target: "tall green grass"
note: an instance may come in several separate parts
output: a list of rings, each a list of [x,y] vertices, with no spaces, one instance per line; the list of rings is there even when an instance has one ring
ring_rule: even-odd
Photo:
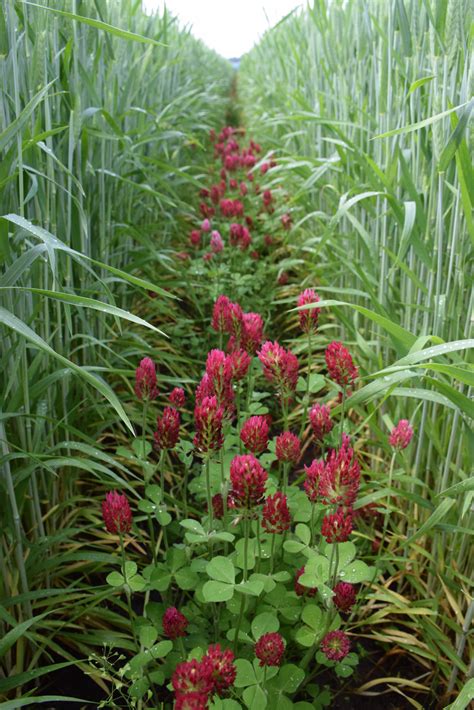
[[[222,124],[232,72],[230,65],[177,26],[171,15],[146,16],[137,1],[96,2],[91,0],[20,2],[8,0],[0,6],[0,216],[0,361],[3,375],[0,386],[1,497],[0,502],[0,639],[0,698],[48,672],[48,661],[86,658],[90,649],[104,640],[104,620],[94,615],[96,592],[89,584],[90,576],[109,555],[83,551],[90,526],[91,490],[82,479],[119,484],[137,474],[107,453],[107,429],[118,421],[130,433],[132,409],[123,396],[138,359],[149,353],[161,362],[162,378],[190,372],[188,361],[175,353],[164,331],[174,317],[172,296],[155,282],[157,273],[176,275],[172,254],[183,228],[188,194],[195,193],[201,172],[202,142],[210,128]],[[144,298],[148,305],[146,317],[138,317]],[[111,614],[107,623],[120,625],[120,617]],[[123,391],[117,397],[111,381]]]
[[[326,327],[357,347],[365,385],[354,397],[351,404],[366,418],[368,437],[384,438],[392,423],[403,417],[413,420],[417,440],[406,462],[408,477],[399,469],[395,489],[378,469],[377,448],[367,473],[376,489],[373,500],[388,500],[395,523],[387,558],[393,580],[385,581],[407,613],[409,635],[396,637],[397,643],[426,662],[428,658],[450,687],[467,674],[466,625],[472,617],[472,528],[474,439],[472,434],[474,374],[467,355],[474,344],[471,331],[474,176],[472,165],[472,134],[473,84],[471,4],[462,0],[356,0],[352,2],[316,0],[272,29],[242,62],[239,89],[248,127],[279,154],[279,165],[266,175],[268,186],[290,186],[294,227],[289,238],[293,253],[283,266],[304,284],[315,286],[335,317]],[[409,616],[414,599],[419,606],[425,599],[426,613]],[[373,622],[393,628],[397,614]],[[418,637],[416,649],[409,636]],[[382,587],[373,596],[387,594]]]

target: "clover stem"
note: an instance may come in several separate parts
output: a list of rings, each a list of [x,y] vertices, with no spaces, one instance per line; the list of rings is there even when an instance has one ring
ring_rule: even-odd
[[[342,398],[341,421],[341,447],[343,442],[344,424],[345,411],[346,395],[346,388],[345,386],[343,387]]]
[[[244,557],[243,580],[245,582],[247,581],[248,569],[248,549],[249,529],[247,516],[246,514],[243,520],[244,528]],[[238,621],[236,627],[234,639],[234,654],[237,654],[240,629],[245,608],[245,595],[242,593]]]
[[[388,480],[389,496],[391,496],[391,491],[393,480],[393,474],[394,466],[396,455],[396,451],[394,451],[391,458]],[[381,548],[382,550],[385,543],[386,534],[388,525],[389,509],[387,505],[384,517],[383,530],[381,544]]]
[[[242,454],[243,450],[243,444],[240,436],[241,430],[241,383],[240,380],[237,384],[236,406],[237,412],[237,418],[236,425],[238,442],[239,450],[239,454]]]
[[[270,574],[273,574],[274,560],[274,555],[276,538],[276,534],[273,534],[272,537],[271,547],[270,558]]]
[[[334,547],[335,551],[335,560],[334,571],[332,581],[332,588],[334,589],[336,582],[339,560],[339,550],[338,543],[335,543]]]
[[[306,393],[304,407],[304,411],[301,425],[300,434],[300,438],[302,436],[306,422],[307,414],[309,406],[310,388],[310,379],[312,359],[312,349],[311,328],[308,331],[308,367],[306,389]]]
[[[224,465],[224,451],[221,447],[219,454],[220,464],[221,484],[224,489],[225,484]]]
[[[257,517],[256,526],[256,531],[257,545],[258,557],[256,567],[257,574],[260,570],[260,565],[262,553],[261,545],[260,530],[260,521]]]
[[[151,514],[148,514],[147,519],[148,517],[148,525],[150,537],[150,543],[152,547],[152,556],[153,562],[155,565],[157,561],[156,554],[156,549],[155,534],[154,527]]]
[[[286,463],[283,463],[283,492],[285,496],[287,492],[288,482],[288,477],[290,465],[288,462],[284,462]]]
[[[165,450],[162,448],[160,451],[160,455],[159,459],[158,468],[160,476],[160,484],[162,496],[162,501],[164,501],[164,489],[165,485],[164,476],[164,456]]]
[[[246,413],[250,414],[250,405],[251,399],[253,392],[253,360],[252,358],[249,368],[247,378],[247,388],[246,409]]]
[[[205,471],[206,479],[207,499],[208,506],[209,524],[209,531],[213,528],[213,519],[212,496],[210,480],[210,457],[207,453],[205,460]]]
[[[282,396],[282,409],[284,425],[284,431],[288,431],[288,398],[286,398],[283,393]]]
[[[143,405],[142,428],[142,449],[141,456],[143,461],[146,461],[145,449],[146,439],[146,426],[148,407],[148,400],[145,400]]]
[[[312,502],[311,516],[310,529],[311,532],[310,545],[312,547],[314,543],[314,528],[315,508],[315,504],[316,503]]]
[[[126,595],[129,618],[132,632],[135,643],[138,650],[140,649],[140,645],[134,628],[132,620],[134,616],[131,603],[131,597],[130,588],[128,582],[126,568],[126,560],[124,542],[122,533],[120,531],[119,535],[121,552],[122,564],[122,575],[124,579],[124,588]]]

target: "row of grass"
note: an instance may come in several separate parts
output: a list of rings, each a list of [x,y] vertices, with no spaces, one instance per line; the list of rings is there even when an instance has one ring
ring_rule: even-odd
[[[59,663],[86,665],[91,650],[120,635],[121,615],[95,610],[103,592],[92,584],[94,577],[111,555],[85,549],[95,537],[91,515],[97,507],[92,485],[129,480],[137,475],[107,451],[107,429],[117,422],[130,433],[132,416],[119,382],[129,382],[138,360],[147,353],[160,362],[162,377],[182,381],[193,370],[189,354],[178,353],[163,325],[173,321],[174,299],[156,282],[158,273],[167,274],[170,285],[180,283],[173,252],[183,230],[189,195],[195,193],[202,172],[203,142],[211,128],[223,123],[232,70],[229,64],[183,30],[168,13],[148,17],[135,0],[104,2],[39,0],[38,4],[7,0],[0,8],[0,361],[3,375],[0,385],[0,436],[2,473],[0,486],[0,699],[29,693],[33,683],[42,686]],[[149,303],[146,319],[139,319],[140,299]]]
[[[410,419],[416,431],[416,445],[412,448],[408,472],[394,487],[379,471],[381,449],[373,448],[373,479],[379,487],[376,499],[389,495],[400,534],[393,536],[387,555],[392,573],[374,593],[371,621],[374,639],[390,641],[435,672],[449,690],[469,675],[468,631],[474,611],[472,599],[473,460],[474,456],[472,388],[474,380],[470,356],[474,342],[471,331],[474,179],[469,142],[472,132],[472,16],[469,3],[453,0],[379,2],[375,0],[355,0],[351,2],[318,0],[293,13],[270,31],[242,62],[239,85],[246,123],[262,142],[278,151],[280,165],[269,173],[274,185],[291,185],[294,227],[289,238],[291,256],[280,266],[302,285],[315,287],[336,316],[330,331],[360,350],[365,387],[351,398],[353,406],[368,404],[367,430],[376,442],[384,427],[404,416]],[[389,595],[394,607],[377,615],[377,602]]]

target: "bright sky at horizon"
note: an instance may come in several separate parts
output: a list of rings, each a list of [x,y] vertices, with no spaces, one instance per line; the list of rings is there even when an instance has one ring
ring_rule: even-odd
[[[170,12],[178,17],[183,26],[191,26],[193,34],[224,57],[228,58],[239,57],[249,51],[262,35],[266,31],[294,9],[304,4],[304,0],[240,0],[236,2],[232,0],[142,0],[143,6],[146,12],[162,10],[165,4]]]

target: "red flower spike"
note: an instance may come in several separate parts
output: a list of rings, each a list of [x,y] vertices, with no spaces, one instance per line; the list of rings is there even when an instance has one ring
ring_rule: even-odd
[[[353,528],[352,521],[352,517],[351,513],[346,513],[340,508],[336,513],[327,515],[323,518],[321,532],[329,544],[339,543],[348,541]]]
[[[200,230],[192,230],[190,233],[189,240],[192,246],[199,246],[201,242],[201,234]]]
[[[312,308],[299,311],[299,324],[302,331],[306,333],[315,332],[317,327],[319,312],[320,309],[316,308]],[[313,289],[305,289],[299,296],[297,300],[297,307],[317,303],[321,299]]]
[[[183,389],[176,386],[172,391],[169,396],[169,400],[175,407],[180,408],[184,407],[186,398],[185,393]]]
[[[154,434],[155,445],[158,450],[165,449],[173,449],[179,441],[180,435],[180,413],[174,408],[170,407],[166,407],[163,412],[162,416],[157,418],[157,429]]]
[[[295,578],[294,589],[298,597],[299,596],[305,596],[311,598],[317,595],[317,587],[311,588],[303,585],[298,582],[299,578],[303,575],[305,571],[305,567],[303,566],[296,571]]]
[[[349,612],[355,603],[356,599],[356,588],[352,584],[344,582],[338,582],[335,587],[333,600],[336,607],[343,612]]]
[[[194,440],[194,445],[202,452],[207,453],[221,448],[223,444],[222,425],[224,411],[222,407],[218,405],[217,399],[214,395],[210,397],[204,397],[201,403],[196,406],[194,411],[196,432]]]
[[[240,381],[244,379],[247,374],[251,362],[251,358],[245,350],[241,349],[236,349],[228,356],[231,367],[231,376],[234,381]]]
[[[226,311],[226,332],[233,336],[236,344],[239,345],[242,337],[243,327],[243,312],[241,306],[237,303],[229,302]]]
[[[212,321],[211,325],[214,330],[218,332],[226,332],[228,320],[228,311],[230,300],[226,295],[220,295],[214,304],[213,310]]]
[[[211,229],[211,224],[210,220],[206,217],[203,221],[201,225],[201,231],[204,232],[209,232]]]
[[[330,415],[330,408],[326,405],[314,404],[311,408],[309,414],[309,418],[314,437],[318,441],[323,441],[324,437],[331,432],[333,426],[333,422]]]
[[[135,393],[140,400],[150,401],[155,399],[158,395],[156,372],[155,363],[148,357],[146,357],[141,360],[139,365],[136,370],[135,381]]]
[[[285,349],[277,342],[265,341],[257,355],[263,366],[263,373],[266,379],[270,381],[279,391],[280,396],[286,400],[296,388],[298,377],[298,361],[295,355],[290,351]]]
[[[275,451],[277,459],[282,462],[295,464],[299,461],[301,454],[301,443],[298,436],[290,432],[283,432],[277,437]]]
[[[262,526],[267,533],[278,534],[282,534],[290,528],[291,521],[290,512],[287,503],[287,496],[280,492],[276,493],[266,498],[262,511]]]
[[[213,689],[221,698],[235,681],[237,670],[234,661],[234,654],[230,649],[222,650],[220,644],[213,645],[210,645],[203,659],[211,668],[211,678],[213,682]]]
[[[252,312],[244,313],[242,318],[243,322],[243,346],[246,351],[251,354],[255,354],[262,342],[263,336],[263,320],[260,314]]]
[[[316,502],[319,496],[319,482],[321,475],[324,470],[325,464],[323,460],[313,460],[309,466],[305,466],[306,477],[303,485],[308,498],[312,503]]]
[[[120,494],[116,491],[107,492],[105,499],[102,503],[102,511],[106,529],[109,533],[116,534],[124,534],[130,531],[132,523],[132,513],[127,499],[124,494]]]
[[[232,373],[232,367],[231,360],[223,351],[216,349],[212,349],[208,354],[206,362],[206,372],[198,388],[197,399],[201,398],[201,392],[206,392],[209,396],[216,395],[219,406],[223,407],[225,415],[228,416],[232,414],[235,396],[231,381]]]
[[[348,636],[344,632],[336,630],[337,631],[328,632],[322,640],[320,646],[321,650],[329,660],[336,661],[340,661],[347,656],[350,650],[350,641]]]
[[[207,694],[193,692],[184,694],[178,693],[175,697],[175,701],[174,710],[207,710],[209,706],[209,698]]]
[[[174,607],[169,607],[165,612],[162,621],[164,635],[168,638],[172,640],[177,638],[186,636],[186,629],[189,623],[188,619],[177,609]]]
[[[281,664],[285,649],[284,641],[281,635],[275,632],[262,635],[255,645],[255,656],[259,659],[261,667],[266,666],[280,666]]]
[[[286,213],[287,214],[282,215],[281,220],[282,225],[285,230],[290,230],[292,225],[292,219],[290,214]]]
[[[183,662],[177,665],[172,676],[172,686],[177,694],[197,693],[207,695],[212,691],[213,683],[211,676],[211,667],[206,663],[200,662],[193,658],[192,660]]]
[[[255,454],[259,454],[266,450],[268,445],[269,425],[267,418],[263,416],[256,415],[249,418],[243,425],[241,430],[240,437],[245,447],[253,453]]]
[[[211,503],[212,501],[213,515],[214,519],[222,519],[224,516],[224,501],[223,497],[219,492],[212,497]]]
[[[351,356],[348,350],[338,341],[333,341],[326,349],[325,356],[329,377],[343,388],[350,386],[357,379],[358,373],[358,369],[354,364]]]
[[[414,432],[408,420],[401,419],[398,423],[392,430],[389,439],[390,446],[398,450],[405,449],[411,442]]]
[[[230,469],[231,490],[229,494],[236,506],[240,508],[251,509],[261,504],[264,496],[266,483],[268,475],[256,458],[252,454],[246,455],[235,456],[231,462]]]
[[[354,451],[350,444],[349,436],[343,435],[343,444],[339,450],[331,450],[327,458],[323,469],[321,470],[319,480],[319,494],[325,503],[342,505],[348,508],[351,508],[357,497],[360,483],[360,467],[358,462],[354,455]]]
[[[222,252],[224,248],[224,243],[222,238],[220,234],[216,229],[211,233],[210,244],[211,251],[215,254]]]

